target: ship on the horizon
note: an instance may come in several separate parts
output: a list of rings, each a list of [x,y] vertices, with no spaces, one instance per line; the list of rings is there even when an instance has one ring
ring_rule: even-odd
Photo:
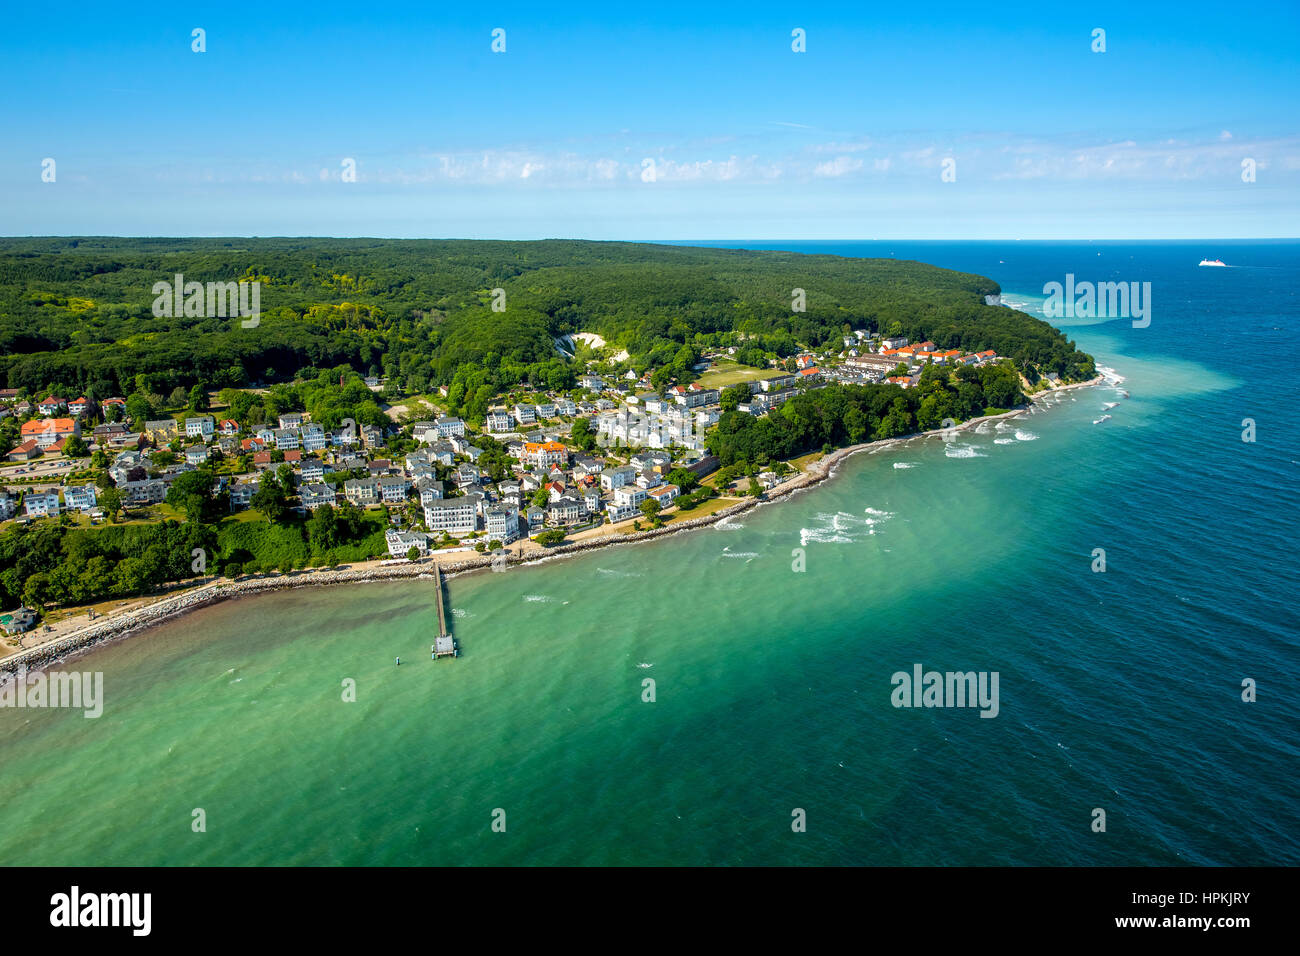
[[[1219,259],[1203,259],[1198,265],[1202,267],[1226,267],[1226,263]]]

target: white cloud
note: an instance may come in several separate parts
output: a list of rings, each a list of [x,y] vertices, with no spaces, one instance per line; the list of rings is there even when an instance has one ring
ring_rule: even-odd
[[[833,160],[819,163],[813,168],[813,175],[822,178],[830,178],[839,177],[858,170],[862,168],[864,164],[863,160],[844,156],[839,156]]]
[[[956,137],[938,147],[932,134],[893,135],[869,141],[848,136],[808,146],[793,145],[779,132],[748,138],[750,149],[732,152],[720,143],[643,138],[633,141],[522,144],[504,148],[483,148],[367,157],[365,175],[357,181],[379,188],[496,186],[535,190],[643,188],[641,158],[653,156],[656,168],[655,184],[677,187],[700,184],[759,186],[776,182],[830,184],[867,175],[886,176],[896,183],[931,180],[944,157],[957,157],[965,182],[1027,181],[1042,180],[1163,183],[1194,180],[1236,182],[1244,156],[1291,179],[1300,163],[1300,135],[1270,140],[1236,140],[1211,129],[1196,139],[1158,135],[1149,140],[1090,141],[1078,135],[1036,139],[1000,133]],[[207,162],[200,166],[175,165],[152,175],[164,181],[265,183],[326,184],[338,181],[338,169],[329,165],[276,166],[262,161]]]

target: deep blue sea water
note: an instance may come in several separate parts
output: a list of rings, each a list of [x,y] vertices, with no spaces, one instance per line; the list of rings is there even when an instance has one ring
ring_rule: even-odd
[[[1074,392],[1003,429],[963,433],[951,446],[934,437],[848,459],[829,482],[706,530],[523,569],[456,579],[448,589],[464,657],[436,665],[426,659],[434,598],[420,582],[290,591],[216,606],[91,654],[75,665],[105,672],[105,715],[97,721],[64,712],[0,711],[0,861],[17,863],[1199,865],[1300,864],[1300,615],[1296,610],[1300,395],[1300,243],[964,243],[838,242],[735,245],[913,259],[997,279],[1007,300],[1034,312],[1051,280],[1151,282],[1152,322],[1073,320],[1066,331],[1124,381]],[[894,708],[890,675],[914,666],[1000,673],[1000,711]],[[341,678],[357,679],[357,703],[340,701]],[[193,808],[207,811],[207,832],[191,832]],[[509,815],[505,834],[490,829],[496,808]],[[1258,701],[1241,700],[1244,679],[1257,682]],[[794,810],[806,811],[807,832],[791,831]],[[1245,418],[1254,419],[1257,441],[1241,441]],[[642,700],[645,678],[656,680],[656,702]],[[1198,268],[1201,258],[1222,258],[1231,268]],[[1106,572],[1092,571],[1096,548],[1106,551]],[[1106,832],[1093,831],[1096,809],[1106,811]]]

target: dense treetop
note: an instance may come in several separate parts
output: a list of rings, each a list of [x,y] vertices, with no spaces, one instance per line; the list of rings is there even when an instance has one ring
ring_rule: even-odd
[[[631,367],[688,369],[701,349],[732,343],[776,357],[791,355],[800,346],[836,345],[846,329],[867,327],[970,351],[992,348],[1028,369],[1075,379],[1091,375],[1092,361],[1047,323],[1007,308],[985,306],[983,296],[1000,290],[987,278],[900,260],[607,242],[331,239],[139,239],[87,238],[0,238],[0,377],[9,388],[59,389],[100,398],[138,390],[142,380],[155,393],[198,384],[214,388],[281,381],[342,365],[387,377],[399,388],[416,393],[441,384],[459,384],[459,400],[474,413],[493,391],[518,384],[565,388],[578,370],[554,345],[555,337],[578,331],[595,332],[629,353]],[[154,317],[154,286],[181,273],[187,282],[261,281],[261,320],[257,328],[242,328],[238,318]],[[792,289],[806,290],[807,311],[791,311]],[[506,312],[490,310],[495,287],[506,290]]]

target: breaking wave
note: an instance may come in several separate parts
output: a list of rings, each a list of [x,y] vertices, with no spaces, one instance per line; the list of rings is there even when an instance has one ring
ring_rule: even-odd
[[[846,544],[855,542],[877,533],[877,526],[894,517],[894,513],[868,507],[861,516],[842,511],[834,513],[819,513],[813,516],[820,523],[816,526],[799,529],[801,546],[805,546],[810,543],[823,543]]]

